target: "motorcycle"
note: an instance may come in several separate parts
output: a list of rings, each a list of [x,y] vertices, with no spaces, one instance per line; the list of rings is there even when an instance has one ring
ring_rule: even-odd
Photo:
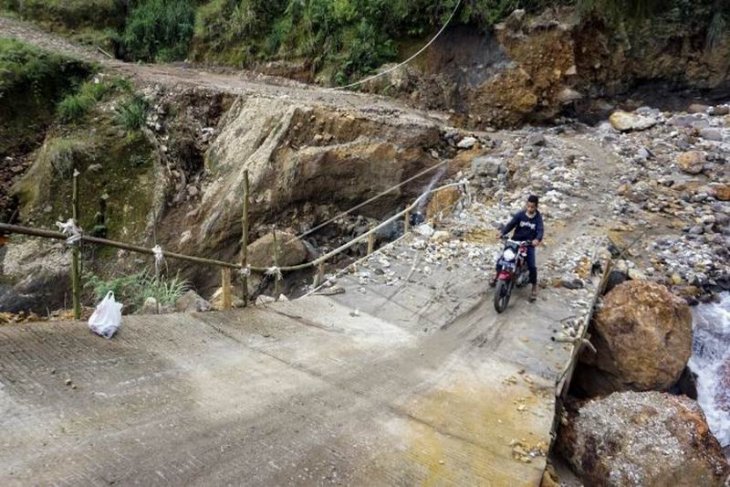
[[[507,307],[514,287],[520,288],[526,285],[529,280],[529,273],[527,265],[527,250],[531,243],[527,241],[516,241],[504,238],[506,241],[504,249],[498,263],[500,270],[498,274],[495,288],[494,301],[494,306],[497,313],[502,313]]]

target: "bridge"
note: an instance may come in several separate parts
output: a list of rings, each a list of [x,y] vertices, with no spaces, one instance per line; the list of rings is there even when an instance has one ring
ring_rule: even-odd
[[[495,314],[487,284],[497,244],[483,227],[483,207],[476,204],[437,225],[446,232],[441,240],[410,233],[331,277],[305,298],[222,312],[180,315],[126,316],[119,334],[109,341],[91,334],[84,322],[17,324],[0,326],[0,479],[1,485],[446,485],[539,486],[554,433],[557,402],[571,372],[602,278],[585,274],[583,289],[547,286],[536,303],[528,303],[526,290],[518,290],[505,314]],[[602,241],[596,236],[576,237],[583,228],[575,224],[576,235],[562,235],[563,242],[570,242],[576,265],[585,269],[601,258],[596,252]],[[546,270],[553,261],[567,259],[560,241],[549,242],[540,257]]]

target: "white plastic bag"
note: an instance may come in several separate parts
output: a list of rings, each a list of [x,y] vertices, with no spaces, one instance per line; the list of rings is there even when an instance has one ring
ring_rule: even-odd
[[[95,310],[89,320],[89,326],[92,331],[97,334],[108,339],[112,338],[119,327],[121,323],[121,311],[123,304],[115,301],[113,292],[109,291],[105,298],[97,305]]]

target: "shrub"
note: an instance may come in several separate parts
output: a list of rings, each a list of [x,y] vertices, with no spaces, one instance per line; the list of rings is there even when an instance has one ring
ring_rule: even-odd
[[[133,95],[132,97],[120,103],[115,110],[115,121],[124,128],[129,131],[134,131],[139,130],[145,126],[149,104],[144,98],[138,95]]]
[[[104,279],[94,274],[85,274],[85,288],[90,289],[96,302],[102,300],[110,291],[114,293],[116,300],[125,304],[131,312],[140,309],[148,298],[152,297],[156,299],[160,305],[165,306],[174,305],[179,298],[189,289],[189,283],[177,275],[170,279],[162,278],[158,279],[144,271],[130,275]]]
[[[194,31],[195,13],[194,1],[188,0],[142,0],[130,13],[122,38],[122,42],[128,58],[136,60],[165,62],[184,58]]]
[[[102,100],[107,93],[112,89],[112,85],[96,80],[92,80],[83,84],[76,94],[69,95],[60,102],[57,110],[61,121],[66,123],[80,121],[98,101]]]
[[[93,98],[86,97],[80,94],[73,95],[69,95],[60,102],[58,106],[58,113],[61,121],[66,123],[79,121],[82,117],[83,118],[92,106],[94,102]]]

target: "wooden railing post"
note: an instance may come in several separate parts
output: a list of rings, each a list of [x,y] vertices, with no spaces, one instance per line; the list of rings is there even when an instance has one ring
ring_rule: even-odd
[[[375,232],[373,231],[374,227],[371,225],[369,232],[370,230],[370,232],[368,236],[367,255],[371,255],[374,251],[375,245]]]
[[[406,210],[405,214],[404,229],[404,234],[409,233],[410,229],[410,210]]]
[[[247,272],[248,260],[248,239],[249,223],[248,219],[249,205],[249,174],[248,170],[244,171],[243,205],[242,228],[242,239],[241,262],[242,272],[243,304],[244,308],[248,306],[248,276]]]
[[[221,293],[222,303],[222,308],[225,310],[230,310],[232,307],[231,279],[231,268],[223,268],[221,271],[222,295]]]
[[[79,240],[72,246],[72,267],[71,271],[72,277],[72,285],[73,305],[74,317],[77,321],[81,318],[80,279],[80,247],[81,241]],[[72,214],[74,225],[78,226],[79,216],[79,189],[78,176],[81,174],[74,168],[72,188]]]
[[[275,298],[278,302],[279,297],[281,293],[281,286],[279,270],[279,248],[278,243],[276,226],[273,226],[273,258],[274,266],[277,271],[274,275],[275,283]]]
[[[322,282],[324,282],[324,262],[320,262],[317,266],[317,274],[314,275],[314,287],[316,288],[322,285]]]

